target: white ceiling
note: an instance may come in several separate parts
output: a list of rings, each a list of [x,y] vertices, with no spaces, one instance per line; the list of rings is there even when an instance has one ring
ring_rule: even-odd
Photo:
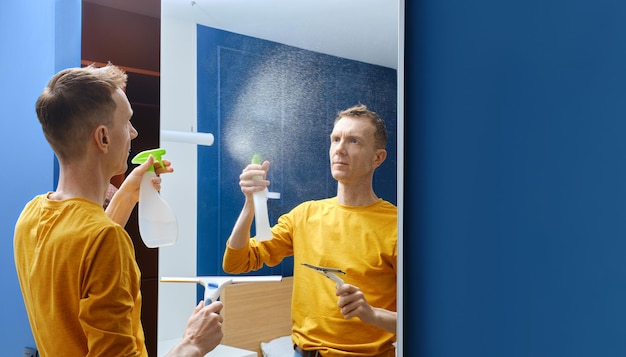
[[[154,17],[168,16],[172,14],[160,14],[162,2],[167,2],[166,10],[186,13],[193,7],[197,22],[208,26],[310,50],[392,68],[398,69],[399,0],[130,0],[83,0],[85,1]]]

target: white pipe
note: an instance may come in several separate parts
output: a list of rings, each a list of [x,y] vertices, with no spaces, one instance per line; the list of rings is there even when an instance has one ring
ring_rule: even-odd
[[[212,146],[214,142],[214,138],[213,134],[209,133],[189,132],[176,131],[166,130],[160,130],[160,137],[161,141],[166,141],[186,143],[208,146]]]

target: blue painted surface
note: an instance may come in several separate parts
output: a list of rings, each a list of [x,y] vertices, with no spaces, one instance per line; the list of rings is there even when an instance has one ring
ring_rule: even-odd
[[[407,219],[405,242],[406,299],[405,351],[417,356],[513,357],[518,356],[625,356],[626,348],[626,200],[626,3],[617,1],[465,1],[441,0],[407,4],[407,162],[417,165],[406,170],[419,179],[414,186],[406,179],[406,216],[413,214],[416,219]]]
[[[77,0],[4,1],[0,6],[0,47],[2,51],[0,58],[0,72],[4,82],[0,89],[0,106],[2,110],[0,117],[0,131],[3,135],[0,141],[0,150],[3,154],[3,173],[0,177],[0,185],[3,189],[0,220],[0,231],[2,235],[0,242],[0,276],[3,286],[0,301],[0,321],[2,356],[20,356],[25,346],[35,346],[25,310],[13,260],[13,228],[19,214],[25,203],[37,194],[53,190],[53,154],[43,136],[34,109],[36,99],[59,65],[68,65],[74,57],[74,67],[80,64],[80,40],[76,40],[76,33],[80,34],[80,14],[81,2]]]

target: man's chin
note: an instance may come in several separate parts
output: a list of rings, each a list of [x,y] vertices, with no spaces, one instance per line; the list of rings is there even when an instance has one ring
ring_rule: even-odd
[[[340,181],[348,176],[347,175],[345,172],[336,170],[332,170],[331,173],[332,176],[335,180]]]
[[[125,175],[128,169],[128,165],[124,165],[126,166],[118,171],[120,172],[115,173],[113,176],[123,175],[123,174]]]

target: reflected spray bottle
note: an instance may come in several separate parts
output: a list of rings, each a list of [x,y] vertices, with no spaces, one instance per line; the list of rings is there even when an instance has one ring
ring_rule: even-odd
[[[159,148],[141,152],[134,157],[131,162],[135,164],[143,164],[152,154],[155,164],[144,173],[140,187],[138,207],[138,223],[140,235],[145,245],[150,248],[154,248],[176,244],[178,232],[178,226],[176,216],[171,208],[154,187],[152,183],[152,178],[156,177],[154,165],[162,165],[161,158],[165,153],[165,149]]]
[[[263,191],[255,192],[253,194],[253,199],[255,211],[255,223],[256,239],[260,241],[272,240],[272,233],[270,229],[268,211],[267,207],[268,191],[267,186]],[[254,154],[251,163],[254,164],[261,164],[261,160],[259,154]],[[261,180],[263,177],[255,177],[255,179]]]

